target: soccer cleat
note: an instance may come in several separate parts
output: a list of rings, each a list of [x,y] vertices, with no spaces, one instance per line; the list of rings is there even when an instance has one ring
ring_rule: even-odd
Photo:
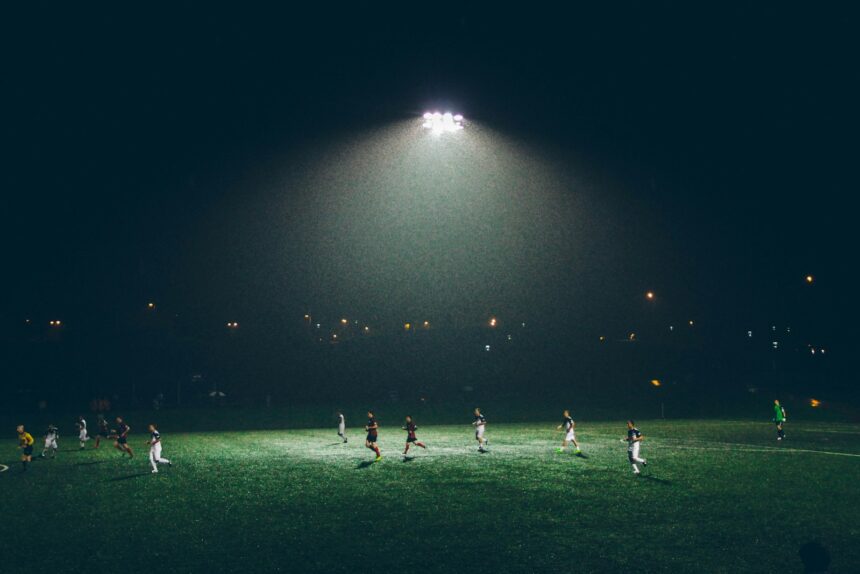
[[[563,453],[563,449],[561,448],[556,448],[556,452],[559,454]]]
[[[159,472],[157,469],[154,469],[150,472],[153,474],[155,474]]]
[[[647,467],[647,461],[643,459],[642,465],[644,466],[642,467]]]
[[[578,447],[575,451],[576,456],[577,455],[580,455],[582,452]]]
[[[382,460],[382,455],[378,455],[375,459],[374,462],[378,462]]]

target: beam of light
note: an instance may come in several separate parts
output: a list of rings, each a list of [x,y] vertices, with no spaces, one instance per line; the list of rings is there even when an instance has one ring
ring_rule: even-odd
[[[655,387],[659,387],[661,386],[661,382],[659,380],[655,379],[654,379],[650,381],[651,385]]]
[[[461,114],[453,114],[449,112],[442,113],[438,112],[426,112],[423,116],[423,127],[430,130],[435,134],[439,134],[447,132],[455,132],[463,129],[463,123],[464,119]]]

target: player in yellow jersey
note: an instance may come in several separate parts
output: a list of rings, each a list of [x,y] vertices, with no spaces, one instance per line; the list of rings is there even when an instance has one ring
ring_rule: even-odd
[[[21,460],[24,471],[26,471],[28,463],[32,461],[32,456],[34,440],[31,434],[25,431],[24,425],[18,425],[17,430],[19,442],[19,447],[22,451]]]

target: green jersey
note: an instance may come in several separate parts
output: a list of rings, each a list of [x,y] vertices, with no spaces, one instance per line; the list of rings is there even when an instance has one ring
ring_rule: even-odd
[[[780,405],[774,405],[774,421],[781,422],[785,420],[785,413],[784,408]]]

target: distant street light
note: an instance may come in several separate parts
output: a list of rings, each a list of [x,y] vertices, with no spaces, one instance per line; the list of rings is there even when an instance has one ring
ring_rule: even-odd
[[[232,329],[237,329],[239,325],[238,322],[227,322],[226,324],[227,328]]]
[[[491,327],[495,328],[497,324],[497,320],[495,317],[491,317],[488,323],[488,325]]]
[[[653,292],[652,291],[648,291],[646,294],[646,298],[650,300],[653,300],[655,296]]]
[[[346,318],[342,318],[341,320],[341,324],[345,325],[348,324],[348,320]]]
[[[58,327],[62,325],[62,322],[59,320],[51,320],[50,322],[49,320],[49,325],[54,327]]]
[[[814,277],[811,275],[807,275],[805,279],[808,284],[812,284],[814,281]]]
[[[149,309],[153,309],[155,308],[155,304],[154,302],[151,302],[147,303],[147,308]]]

